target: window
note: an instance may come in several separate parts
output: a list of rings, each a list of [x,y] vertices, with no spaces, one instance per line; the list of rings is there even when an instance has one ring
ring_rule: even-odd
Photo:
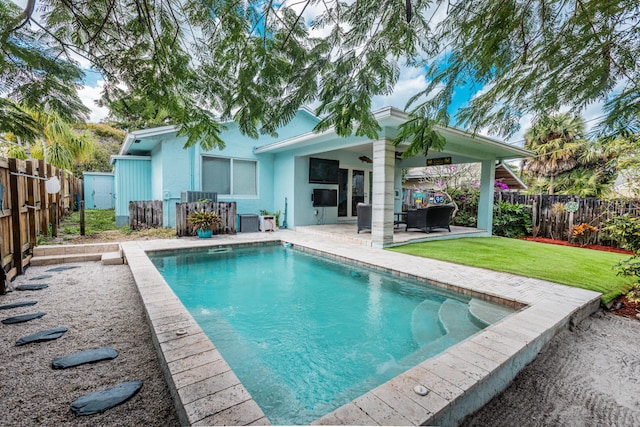
[[[213,157],[205,156],[202,162],[202,191],[216,192],[220,195],[245,196],[257,196],[257,162],[253,161],[228,158]]]

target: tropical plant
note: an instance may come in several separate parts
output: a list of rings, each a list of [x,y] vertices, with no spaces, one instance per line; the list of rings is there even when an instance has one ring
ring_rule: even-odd
[[[594,102],[608,100],[604,123],[618,133],[639,123],[640,70],[635,59],[640,43],[636,33],[640,12],[637,0],[613,0],[609,3],[553,0],[541,2],[470,0],[460,3],[449,2],[360,0],[356,2],[304,0],[298,2],[244,1],[240,2],[106,1],[78,2],[43,0],[39,3],[38,34],[58,49],[84,56],[105,78],[103,104],[113,107],[114,115],[127,120],[159,120],[180,125],[189,146],[200,140],[205,148],[224,145],[218,136],[222,128],[209,111],[219,111],[223,120],[235,119],[246,135],[274,134],[279,127],[291,120],[299,106],[315,102],[321,119],[318,130],[334,126],[338,135],[376,136],[381,130],[371,112],[372,97],[391,93],[404,66],[426,71],[426,87],[410,100],[415,107],[402,139],[412,142],[410,150],[423,153],[440,145],[433,123],[449,124],[451,103],[460,101],[455,92],[460,86],[481,88],[459,112],[455,122],[474,131],[486,129],[493,134],[513,135],[523,114],[539,115],[571,105],[575,113]],[[13,13],[6,28],[28,28],[24,23],[37,20],[28,7],[21,23]]]
[[[2,52],[0,59],[0,133],[11,132],[19,137],[32,140],[41,134],[41,128],[25,108],[38,112],[54,113],[69,122],[86,120],[89,110],[79,98],[77,93],[78,83],[84,75],[76,64],[68,58],[66,47],[53,39],[31,29],[31,25],[26,25],[25,13],[30,14],[33,10],[36,1],[29,1],[26,13],[9,1],[1,0],[0,5],[0,48]]]
[[[63,118],[55,114],[48,114],[40,112],[31,112],[32,116],[42,127],[43,131],[43,135],[31,142],[31,157],[44,160],[56,167],[63,169],[71,169],[76,164],[89,160],[94,148],[94,141],[87,132],[79,134],[74,131],[70,124],[66,122]]]
[[[477,227],[477,218],[480,190],[472,186],[465,186],[460,188],[450,189],[449,193],[453,201],[458,207],[458,211],[452,221],[454,225],[470,227]]]
[[[525,148],[532,150],[537,154],[535,158],[528,158],[523,161],[523,166],[526,171],[538,177],[549,177],[549,194],[554,194],[554,179],[559,173],[570,171],[578,165],[578,157],[582,148],[581,140],[585,130],[584,121],[578,116],[573,116],[566,114],[553,114],[555,115],[544,116],[535,121],[532,126],[525,134]]]
[[[192,213],[187,217],[187,221],[192,225],[193,225],[194,231],[201,230],[211,230],[215,231],[222,222],[221,216],[214,212],[209,212],[202,210],[200,211],[196,211]]]
[[[582,247],[587,245],[598,230],[598,228],[589,224],[581,223],[570,228],[569,235],[570,239],[577,241],[580,245]]]
[[[618,269],[618,275],[631,276],[636,276],[638,280],[627,294],[627,299],[633,302],[640,302],[640,218],[627,213],[613,218],[606,222],[606,229],[610,234],[612,238],[620,243],[622,248],[633,251],[633,256],[626,260],[622,261],[616,266]]]
[[[519,204],[512,204],[505,202],[500,202],[494,205],[493,228],[493,234],[504,237],[517,238],[523,237],[532,233],[533,225],[531,214],[527,206]]]

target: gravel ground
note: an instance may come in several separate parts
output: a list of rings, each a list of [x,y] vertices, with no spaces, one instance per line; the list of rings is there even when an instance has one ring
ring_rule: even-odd
[[[0,426],[62,425],[87,426],[179,425],[178,419],[154,350],[140,300],[128,266],[106,266],[95,262],[74,264],[77,268],[61,272],[46,272],[50,267],[31,267],[13,282],[12,286],[28,283],[47,283],[50,287],[42,291],[21,292],[15,291],[0,297],[0,305],[29,300],[38,300],[38,305],[0,311],[0,318],[42,311],[48,314],[42,318],[20,324],[0,326]],[[505,391],[463,422],[464,426],[629,426],[640,425],[640,322],[599,311],[576,327],[560,332],[532,363],[525,368]],[[69,406],[79,396],[104,389],[129,380],[142,380],[144,385],[141,391],[129,401],[104,413],[85,417],[75,417]],[[120,353],[116,359],[64,370],[51,370],[51,358],[102,346],[111,346]],[[70,330],[59,340],[16,347],[14,343],[19,337],[59,326],[66,326]],[[31,279],[46,274],[52,277],[36,281]]]
[[[535,360],[521,371],[510,386],[476,413],[465,420],[464,426],[520,427],[537,426],[640,426],[640,321],[622,317],[603,311],[598,311],[571,330],[561,331],[538,356]]]
[[[0,311],[0,319],[18,315],[45,311],[47,316],[24,323],[9,325],[0,324],[0,426],[66,425],[81,426],[170,426],[179,424],[170,394],[159,365],[140,299],[128,266],[103,266],[100,262],[76,263],[77,268],[61,272],[45,272],[54,266],[28,268],[24,275],[18,276],[11,286],[29,283],[47,283],[49,288],[38,291],[14,291],[0,297],[0,305],[29,300],[38,300],[37,305]],[[70,405],[78,397],[132,380],[142,380],[144,384],[140,392],[128,401],[101,414],[78,417],[71,411]],[[52,358],[103,346],[113,347],[120,354],[116,359],[62,370],[54,370],[50,367]],[[54,341],[15,346],[15,341],[20,337],[59,326],[70,328],[64,336]],[[30,280],[43,274],[52,276],[42,280]]]

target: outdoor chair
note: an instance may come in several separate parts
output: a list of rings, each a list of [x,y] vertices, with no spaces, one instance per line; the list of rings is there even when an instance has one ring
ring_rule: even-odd
[[[450,226],[451,216],[455,208],[453,205],[434,205],[423,208],[407,211],[407,230],[411,228],[420,230],[426,232],[430,232],[434,229],[440,228],[445,229],[451,232]]]
[[[371,231],[372,217],[372,206],[369,204],[365,204],[359,203],[357,206],[357,234],[362,230],[367,230]]]

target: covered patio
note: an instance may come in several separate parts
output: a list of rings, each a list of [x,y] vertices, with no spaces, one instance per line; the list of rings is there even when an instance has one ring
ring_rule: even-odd
[[[393,141],[398,133],[398,126],[410,119],[406,113],[393,107],[388,107],[372,112],[381,129],[375,141],[362,136],[339,137],[333,128],[320,132],[310,132],[255,148],[254,155],[274,155],[274,163],[279,170],[293,169],[293,178],[276,182],[274,193],[275,200],[288,200],[293,201],[288,222],[290,228],[335,234],[375,247],[392,246],[403,242],[458,237],[462,235],[478,237],[491,236],[492,230],[494,183],[497,164],[504,160],[532,156],[532,152],[480,135],[474,135],[453,127],[436,127],[437,131],[447,140],[443,151],[430,150],[428,156],[420,155],[405,159],[401,156],[407,145],[394,145]],[[401,198],[403,169],[431,165],[451,165],[474,163],[480,164],[480,198],[478,206],[477,229],[458,228],[443,232],[424,233],[399,231],[395,227],[394,216],[404,211]],[[336,182],[317,183],[309,179],[309,160],[313,157],[338,161],[345,178]],[[312,204],[309,196],[315,188],[331,189],[338,188],[338,206],[318,209]],[[370,204],[372,208],[371,223],[371,232],[361,236],[357,234],[353,222],[356,218],[356,207],[358,203]],[[355,185],[357,173],[359,186]]]
[[[451,232],[444,230],[435,230],[429,233],[411,230],[406,231],[404,226],[401,225],[394,229],[393,236],[393,242],[385,246],[394,246],[408,243],[412,243],[433,240],[443,240],[464,237],[475,237],[486,236],[486,230],[471,227],[451,226]],[[304,226],[296,226],[295,231],[307,234],[316,235],[320,238],[328,238],[336,240],[340,240],[367,246],[373,246],[372,232],[364,231],[357,233],[355,223],[339,223],[337,224],[314,225]]]

